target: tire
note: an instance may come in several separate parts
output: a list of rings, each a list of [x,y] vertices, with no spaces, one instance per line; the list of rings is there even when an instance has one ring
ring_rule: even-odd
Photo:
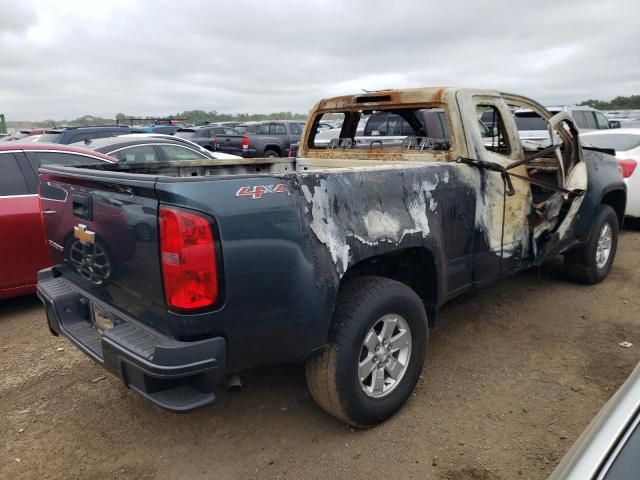
[[[614,260],[617,248],[619,225],[617,215],[610,205],[600,205],[594,220],[587,242],[575,249],[565,253],[565,268],[569,276],[576,281],[587,284],[597,284],[606,278],[610,270]],[[610,240],[608,253],[605,252],[607,243],[602,236],[607,226],[610,230]],[[606,257],[606,262],[603,257],[599,257],[599,245],[601,245],[600,253],[604,253]]]
[[[264,151],[264,157],[267,158],[278,158],[281,156],[276,151],[269,149],[268,149]]]
[[[354,427],[371,427],[386,420],[402,407],[412,392],[422,371],[428,337],[427,316],[422,301],[411,288],[402,283],[382,277],[367,276],[354,278],[340,289],[334,312],[328,347],[322,354],[307,361],[306,366],[306,377],[309,390],[317,404],[328,413]],[[376,344],[381,337],[395,339],[392,346],[375,350],[376,355],[364,345],[365,339],[373,340],[367,344]],[[384,324],[392,325],[386,337],[384,328],[377,333],[375,328]],[[373,368],[373,372],[361,381],[361,375],[366,367]],[[373,374],[383,371],[383,383],[376,382]],[[383,360],[382,368],[376,367],[376,358]],[[391,376],[392,368],[396,368],[396,381]],[[398,374],[402,366],[401,358],[405,360],[403,372]],[[406,338],[410,338],[407,357]],[[393,356],[397,361],[390,360],[388,356]],[[359,371],[360,365],[364,365],[363,370]]]

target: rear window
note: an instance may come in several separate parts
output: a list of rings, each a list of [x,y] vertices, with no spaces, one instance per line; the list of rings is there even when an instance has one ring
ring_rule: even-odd
[[[376,150],[385,149],[400,149],[415,152],[445,151],[451,149],[451,142],[448,136],[448,115],[442,107],[411,107],[399,109],[362,110],[340,112],[331,112],[317,117],[314,121],[314,130],[307,141],[310,148],[349,149]],[[317,125],[322,122],[326,122],[335,118],[338,113],[344,117],[342,129],[318,130]]]
[[[519,131],[539,131],[541,130],[546,131],[548,127],[547,122],[535,112],[519,112],[514,115],[516,124]]]
[[[174,135],[181,138],[188,138],[186,139],[192,138],[196,136],[196,132],[193,130],[177,130]]]
[[[628,151],[640,147],[640,134],[618,134],[612,133],[610,134],[588,135],[582,137],[583,143],[598,148],[613,149],[617,151]]]
[[[61,132],[53,132],[49,133],[49,132],[41,135],[41,137],[37,140],[38,142],[49,143],[57,143],[57,141],[61,138],[62,134]]]

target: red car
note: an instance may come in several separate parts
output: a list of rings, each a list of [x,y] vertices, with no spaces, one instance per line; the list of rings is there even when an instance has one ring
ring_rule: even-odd
[[[43,216],[39,207],[37,169],[42,164],[59,164],[68,165],[101,162],[116,163],[116,159],[94,151],[65,145],[49,144],[21,144],[17,141],[0,143],[0,299],[36,292],[36,277],[38,271],[51,265],[49,250],[46,244],[43,228]],[[55,213],[52,209],[43,213]]]

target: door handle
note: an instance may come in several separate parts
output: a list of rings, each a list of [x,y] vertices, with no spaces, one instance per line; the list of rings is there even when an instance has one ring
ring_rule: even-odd
[[[57,211],[55,210],[47,209],[42,211],[43,215],[52,215],[57,213]]]

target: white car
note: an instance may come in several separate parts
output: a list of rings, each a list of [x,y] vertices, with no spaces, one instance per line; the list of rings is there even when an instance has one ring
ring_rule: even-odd
[[[627,186],[627,202],[625,214],[635,225],[640,226],[640,167],[637,166],[640,162],[640,128],[621,128],[599,131],[595,131],[582,134],[580,136],[582,143],[591,146],[598,148],[607,148],[615,150],[615,155],[619,162],[622,173]]]

